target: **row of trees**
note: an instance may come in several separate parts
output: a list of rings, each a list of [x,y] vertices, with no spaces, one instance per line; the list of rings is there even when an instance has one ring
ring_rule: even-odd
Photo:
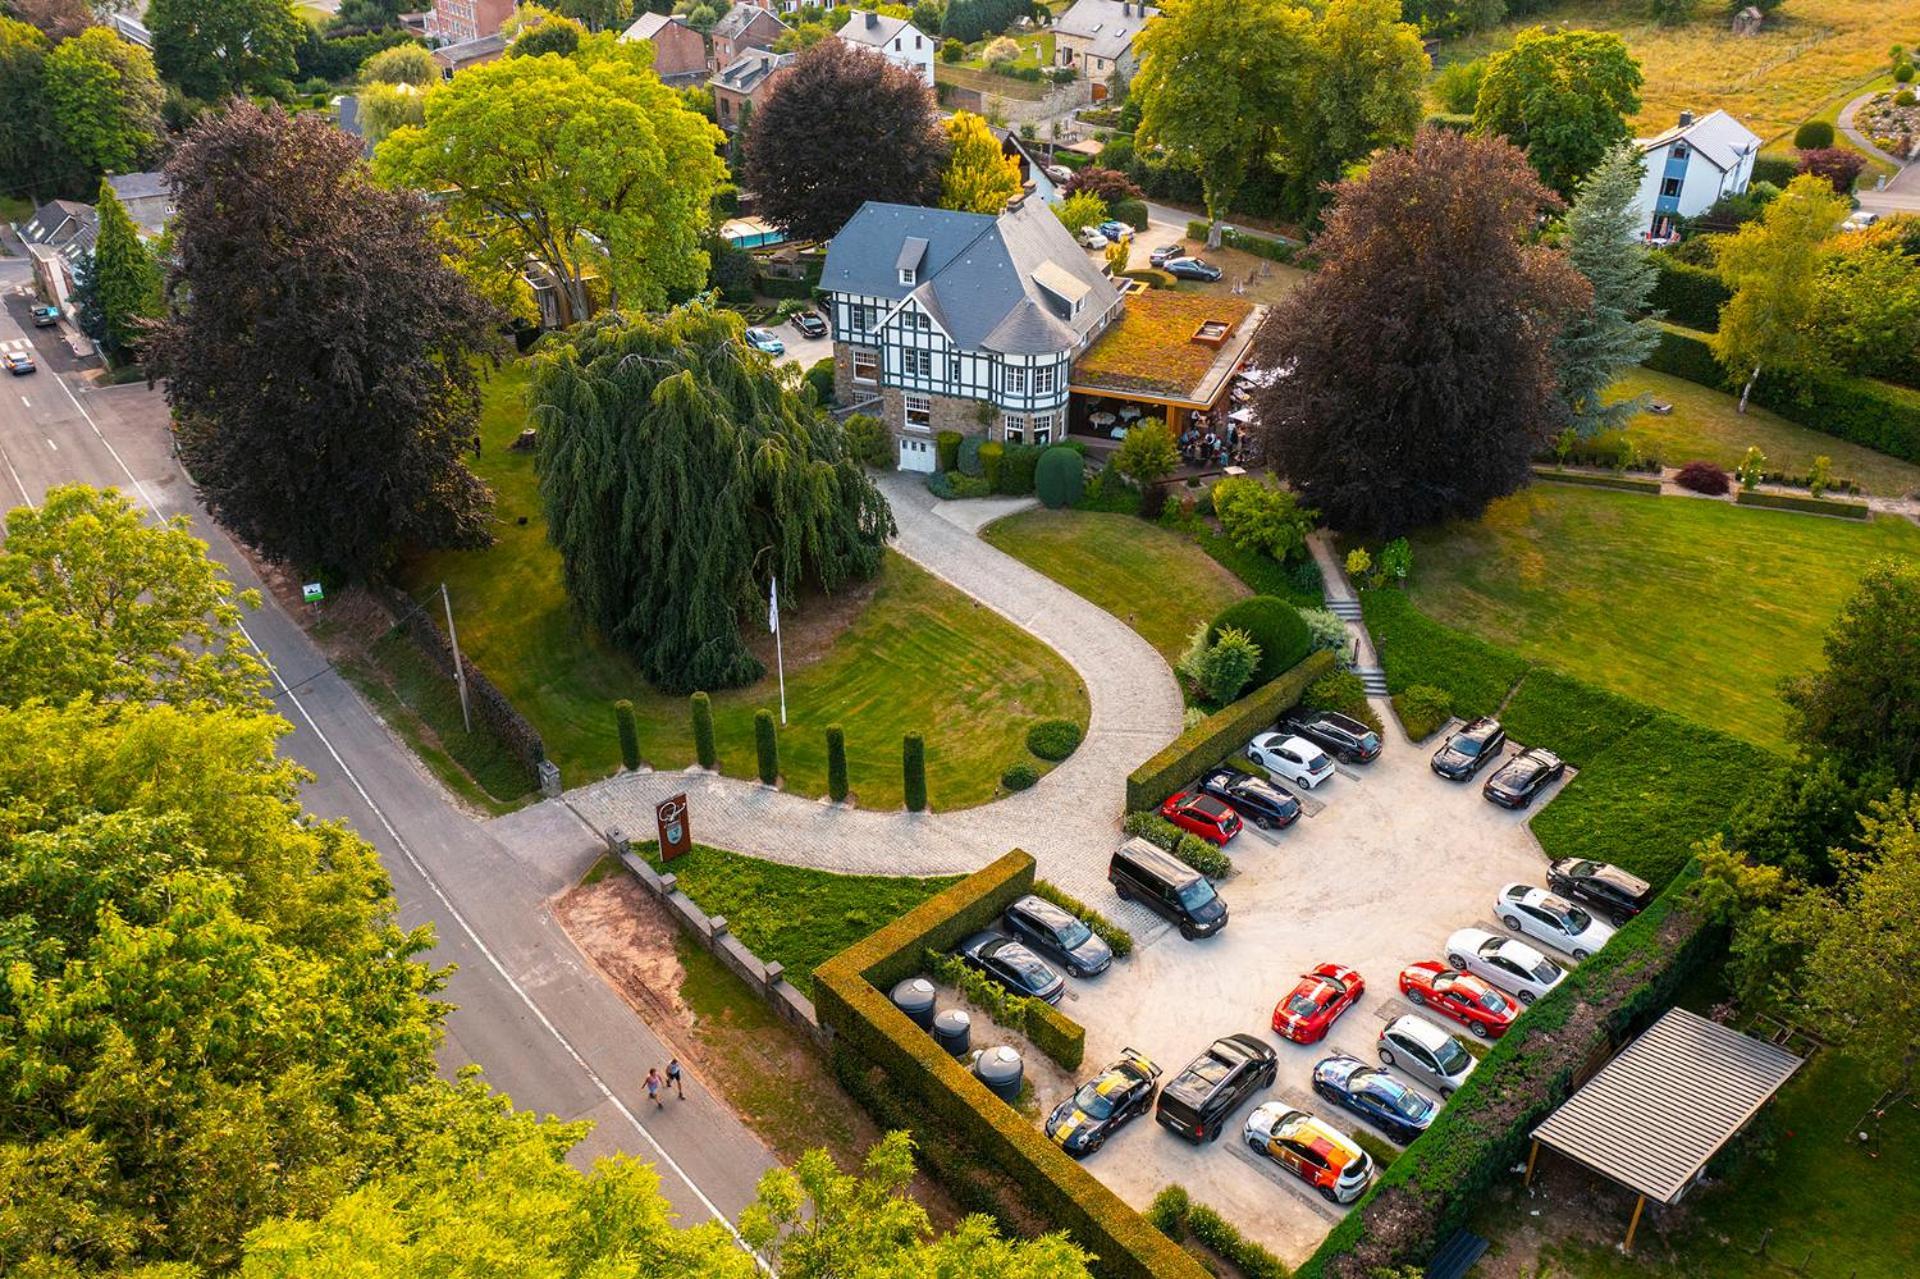
[[[36,196],[89,193],[102,173],[137,170],[158,156],[164,132],[162,120],[163,89],[152,56],[103,27],[91,26],[58,36],[11,17],[0,16],[0,155],[0,190]]]

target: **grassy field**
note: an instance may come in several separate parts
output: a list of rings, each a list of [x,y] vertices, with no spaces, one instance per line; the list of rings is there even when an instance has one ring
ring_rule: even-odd
[[[924,733],[931,803],[946,810],[984,802],[997,794],[1000,774],[1015,761],[1046,768],[1024,750],[1025,731],[1035,718],[1066,717],[1085,725],[1089,711],[1084,687],[1065,662],[1026,633],[891,553],[865,604],[805,598],[786,625],[788,723],[780,735],[781,768],[787,790],[813,796],[826,792],[824,727],[838,721],[845,729],[852,791],[863,807],[890,808],[902,804],[901,736],[910,730]],[[478,471],[496,491],[496,543],[482,552],[435,552],[403,565],[402,581],[418,598],[449,584],[462,647],[536,725],[569,786],[607,774],[620,764],[611,703],[622,696],[635,702],[643,759],[657,767],[680,768],[694,761],[687,699],[653,692],[625,658],[579,624],[562,587],[558,555],[546,540],[530,454],[507,449],[523,424],[524,373],[508,369],[489,385]],[[713,694],[720,768],[732,776],[755,773],[752,721],[755,709],[779,705],[772,674],[754,686]],[[768,643],[756,626],[749,642]]]
[[[1616,388],[1622,396],[1646,393],[1675,407],[1672,415],[1639,414],[1627,429],[1636,444],[1660,457],[1668,467],[1703,458],[1732,471],[1752,444],[1760,447],[1774,467],[1796,474],[1807,474],[1816,455],[1831,457],[1833,476],[1857,481],[1870,494],[1897,495],[1920,489],[1920,466],[1794,424],[1767,410],[1752,406],[1744,415],[1737,412],[1737,397],[1674,376],[1637,368],[1622,379]]]
[[[1420,611],[1596,684],[1765,746],[1781,746],[1785,715],[1774,690],[1780,679],[1818,665],[1822,633],[1869,559],[1886,553],[1920,554],[1920,527],[1884,516],[1868,524],[1744,509],[1721,503],[1629,495],[1555,485],[1539,485],[1493,505],[1482,520],[1452,524],[1416,536],[1412,596]]]
[[[987,541],[1119,618],[1137,631],[1171,663],[1179,657],[1197,623],[1210,620],[1229,603],[1251,593],[1236,577],[1205,554],[1190,537],[1126,515],[1090,512],[1033,510],[996,522],[983,532]]]
[[[1011,36],[1020,47],[1020,55],[1007,65],[1014,69],[1034,67],[1043,69],[1053,66],[1055,50],[1055,38],[1051,29],[1021,36]],[[984,58],[985,49],[998,37],[990,36],[969,48],[968,55],[955,65],[978,70],[989,70]]]
[[[1508,46],[1517,31],[1536,24],[1619,32],[1643,67],[1642,109],[1633,125],[1642,136],[1673,125],[1682,109],[1703,113],[1721,107],[1741,119],[1766,141],[1788,131],[1884,70],[1890,44],[1913,45],[1920,34],[1912,7],[1901,0],[1796,0],[1772,13],[1762,34],[1746,38],[1731,37],[1724,5],[1701,5],[1694,20],[1678,28],[1659,27],[1647,17],[1644,7],[1578,0],[1447,45],[1441,61],[1465,60]]]

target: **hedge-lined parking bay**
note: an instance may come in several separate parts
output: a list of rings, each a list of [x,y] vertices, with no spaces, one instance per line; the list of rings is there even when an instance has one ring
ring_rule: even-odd
[[[785,609],[788,722],[778,736],[784,788],[809,797],[827,793],[825,727],[837,721],[845,730],[852,797],[861,807],[889,809],[903,805],[902,736],[910,731],[924,734],[931,807],[954,810],[994,799],[1004,770],[1022,761],[1043,772],[1049,765],[1027,753],[1024,734],[1035,720],[1066,717],[1085,727],[1090,709],[1084,684],[1060,657],[1003,618],[891,552],[877,581],[835,598],[804,594]],[[634,703],[642,758],[656,768],[681,768],[695,762],[688,700],[651,690],[627,659],[581,625],[565,594],[558,554],[547,540],[534,474],[534,454],[509,449],[524,425],[525,371],[513,366],[494,375],[486,390],[482,453],[472,464],[496,495],[495,543],[484,550],[442,552],[415,557],[399,569],[403,585],[437,612],[440,582],[451,591],[461,647],[537,727],[569,788],[608,775],[621,764],[612,703],[624,697]],[[772,670],[754,687],[712,692],[719,768],[731,777],[755,776],[754,711],[779,706]],[[760,618],[745,621],[750,641],[773,666],[772,644]]]
[[[1907,520],[1882,516],[1869,522],[1785,516],[1714,501],[1651,500],[1597,489],[1542,484],[1491,505],[1481,520],[1444,525],[1416,535],[1412,601],[1428,616],[1614,691],[1770,748],[1782,746],[1786,714],[1775,693],[1780,679],[1820,665],[1820,638],[1867,562],[1883,554],[1920,554],[1920,529]],[[1486,713],[1499,704],[1479,694],[1455,703],[1458,714]],[[1514,678],[1462,670],[1458,678],[1484,680],[1503,694]],[[1391,682],[1395,660],[1376,631]],[[1404,684],[1437,682],[1408,671]]]

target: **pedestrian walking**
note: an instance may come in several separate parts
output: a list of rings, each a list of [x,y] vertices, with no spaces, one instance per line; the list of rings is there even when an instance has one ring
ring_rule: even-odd
[[[657,1108],[663,1109],[664,1105],[660,1099],[659,1094],[663,1081],[658,1068],[650,1068],[645,1080],[646,1092]]]
[[[666,1073],[667,1083],[674,1088],[676,1095],[679,1099],[684,1099],[684,1090],[682,1069],[676,1058],[672,1058],[669,1062]]]

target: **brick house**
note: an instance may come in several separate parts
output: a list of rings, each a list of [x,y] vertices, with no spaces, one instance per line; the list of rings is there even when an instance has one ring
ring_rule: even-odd
[[[704,80],[708,73],[706,42],[703,36],[678,15],[642,13],[619,38],[622,43],[631,43],[644,40],[653,44],[655,55],[653,69],[663,82],[674,87],[687,87]]]
[[[715,24],[709,33],[710,47],[709,67],[715,71],[727,68],[742,54],[750,50],[770,50],[779,37],[791,29],[771,12],[754,4],[736,3]]]
[[[762,106],[777,75],[793,61],[795,54],[749,49],[706,81],[714,101],[716,123],[730,134],[738,129],[748,104],[756,111]]]
[[[1116,72],[1124,83],[1132,80],[1139,66],[1133,47],[1136,36],[1159,13],[1159,9],[1127,0],[1077,0],[1054,24],[1056,66],[1075,69],[1091,86],[1094,101],[1106,98],[1108,86]]]
[[[436,0],[425,16],[424,27],[427,35],[449,44],[458,44],[477,40],[497,33],[516,7],[515,0]]]

